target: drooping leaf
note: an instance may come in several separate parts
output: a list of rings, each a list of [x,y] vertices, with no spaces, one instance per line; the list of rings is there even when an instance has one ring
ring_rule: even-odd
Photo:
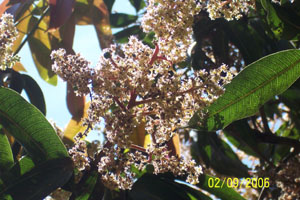
[[[224,181],[219,178],[208,175],[202,174],[199,180],[199,184],[197,184],[197,186],[206,191],[210,193],[223,200],[245,200],[241,195],[234,190],[234,189],[227,186],[226,181],[224,184]],[[213,182],[209,184],[209,181],[211,181]]]
[[[112,27],[117,27],[115,28],[127,26],[133,23],[137,20],[138,17],[134,15],[131,15],[123,13],[115,13],[110,15],[110,22]]]
[[[6,88],[0,87],[0,117],[1,123],[6,130],[15,137],[16,140],[24,146],[27,152],[32,158],[35,162],[58,158],[63,157],[67,157],[68,153],[66,149],[51,125],[39,110],[30,104],[22,97],[18,94],[12,90]]]
[[[75,0],[49,0],[50,10],[50,19],[49,30],[58,28],[64,24],[68,19],[71,16]]]
[[[130,2],[134,7],[136,11],[137,12],[138,12],[146,6],[146,4],[144,0],[130,0]]]
[[[28,41],[34,62],[37,68],[40,75],[44,80],[53,85],[57,85],[57,76],[52,70],[52,62],[50,59],[51,50],[52,50],[50,38],[48,32],[46,32],[48,28],[47,24],[42,20],[39,25],[39,27],[34,33],[32,37],[30,37]],[[38,23],[38,19],[33,17],[29,20],[31,21],[30,23],[34,24]]]
[[[189,123],[190,126],[194,128],[206,130],[218,130],[226,127],[232,122],[255,114],[264,103],[275,96],[282,93],[296,81],[300,75],[300,50],[288,50],[280,52],[265,57],[249,65],[232,80],[229,84],[225,86],[225,93],[210,106],[207,109],[207,116],[201,120],[197,114],[193,116]]]
[[[41,89],[35,80],[29,76],[24,74],[21,75],[21,76],[24,82],[24,89],[31,103],[35,106],[45,115],[46,115],[46,105],[43,93]]]
[[[11,148],[10,143],[7,137],[4,132],[1,123],[0,126],[0,177],[3,172],[7,171],[12,167],[14,163],[14,159],[13,157]]]

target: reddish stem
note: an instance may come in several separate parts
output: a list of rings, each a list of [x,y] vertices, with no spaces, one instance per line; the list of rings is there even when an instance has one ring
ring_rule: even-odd
[[[159,46],[157,45],[155,45],[155,49],[151,59],[148,64],[150,65],[148,66],[152,66],[152,64],[156,61],[159,51]]]
[[[125,106],[121,103],[117,97],[113,97],[114,101],[125,111],[127,110]]]
[[[133,149],[146,153],[147,153],[145,148],[142,147],[134,144],[133,145],[132,143],[130,148]]]
[[[114,61],[111,57],[110,60],[114,66],[118,69],[119,69],[119,67]]]
[[[134,89],[135,90],[131,90],[130,95],[130,99],[128,104],[127,109],[130,109],[135,106],[137,94],[136,95],[136,90]]]

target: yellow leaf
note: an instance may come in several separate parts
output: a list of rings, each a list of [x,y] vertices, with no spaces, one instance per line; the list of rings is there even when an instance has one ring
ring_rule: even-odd
[[[137,125],[133,132],[130,136],[130,140],[136,145],[143,147],[147,147],[147,145],[151,143],[151,138],[149,134],[146,135],[146,132],[145,127],[146,123],[144,119],[143,119],[140,124]]]
[[[55,85],[57,84],[57,76],[52,70],[52,66],[51,68],[52,62],[50,56],[52,48],[51,47],[51,41],[49,35],[51,35],[47,32],[48,26],[43,20],[42,20],[39,25],[38,29],[36,30],[35,31],[33,37],[30,37],[28,41],[32,56],[35,64],[41,77],[50,84]],[[31,25],[32,24],[36,24],[39,20],[33,16],[30,20]]]
[[[31,12],[32,10],[32,5],[31,5],[18,20],[16,28],[17,28],[18,32],[18,36],[14,42],[12,48],[13,51],[15,52],[19,47],[22,41],[24,36],[32,29],[32,26],[30,26],[30,20],[32,16]]]
[[[69,122],[67,126],[64,131],[64,135],[63,139],[64,143],[71,144],[73,144],[75,140],[74,139],[74,138],[78,132],[83,132],[85,131],[87,127],[85,126],[83,126],[83,119],[87,117],[87,111],[90,105],[90,102],[87,102],[84,107],[84,113],[82,118],[80,119],[77,118],[77,116],[73,116],[71,120]]]
[[[23,65],[19,62],[18,62],[13,66],[13,70],[17,71],[18,72],[22,71],[27,72]]]

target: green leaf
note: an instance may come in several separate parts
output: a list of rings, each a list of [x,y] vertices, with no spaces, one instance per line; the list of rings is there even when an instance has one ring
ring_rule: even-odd
[[[54,159],[41,163],[37,164],[32,170],[28,171],[34,164],[28,159],[26,160],[26,164],[16,165],[13,169],[10,174],[5,174],[5,177],[3,179],[4,184],[2,186],[0,183],[0,198],[9,195],[15,200],[19,200],[23,199],[30,200],[43,199],[50,193],[57,188],[65,184],[70,177],[72,173],[73,166],[71,158],[67,157]],[[23,168],[26,168],[25,173]]]
[[[204,190],[205,190],[210,193],[223,200],[245,200],[241,195],[234,190],[234,189],[227,186],[226,182],[225,182],[219,178],[208,175],[203,174],[200,178],[200,183],[196,185]],[[210,185],[209,183],[210,180]]]
[[[130,2],[134,7],[136,11],[137,12],[142,9],[146,6],[146,4],[144,0],[130,0]]]
[[[9,170],[13,165],[14,164],[14,160],[11,148],[9,141],[7,137],[4,133],[1,124],[0,125],[0,175],[4,173],[4,172]]]
[[[219,138],[216,133],[212,132],[204,132],[198,131],[198,140],[197,140],[199,152],[205,163],[208,167],[210,166],[217,172],[224,175],[238,177],[249,177],[248,169],[239,159],[228,144]]]
[[[127,26],[135,22],[138,18],[137,16],[133,15],[131,15],[123,13],[114,13],[116,14],[111,14],[110,17],[111,27],[116,28]]]
[[[190,127],[202,130],[218,130],[224,128],[234,121],[253,115],[254,115],[263,104],[276,95],[280,94],[288,88],[299,78],[300,72],[300,50],[288,50],[280,52],[265,57],[249,65],[234,78],[229,84],[225,86],[225,93],[210,106],[207,109],[207,116],[202,120],[197,113],[193,116],[189,123]]]
[[[46,106],[43,93],[41,89],[35,80],[29,76],[24,74],[22,74],[22,78],[24,82],[24,89],[31,103],[35,106],[45,115],[46,115]]]
[[[24,98],[14,91],[6,88],[0,87],[0,119],[3,126],[8,132],[12,134],[19,143],[23,145],[28,153],[32,158],[35,162],[58,158],[63,157],[68,157],[68,153],[65,147],[59,138],[51,125],[39,110],[32,105],[27,102]]]

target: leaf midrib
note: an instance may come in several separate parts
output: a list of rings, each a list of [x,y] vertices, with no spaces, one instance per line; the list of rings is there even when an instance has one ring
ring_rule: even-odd
[[[45,151],[36,141],[32,139],[31,135],[26,131],[21,131],[23,130],[21,126],[13,120],[11,119],[9,115],[5,114],[7,113],[2,111],[4,110],[0,109],[0,113],[2,117],[3,115],[5,119],[6,119],[12,124],[21,132],[25,133],[25,134],[29,140],[37,146],[41,151],[44,155],[46,157],[47,157],[47,153]]]
[[[244,95],[239,98],[238,98],[234,101],[233,101],[222,108],[211,114],[209,114],[209,117],[213,116],[225,110],[229,107],[237,103],[243,99],[244,99],[254,93],[258,90],[262,88],[271,82],[275,79],[279,77],[283,74],[291,69],[295,66],[300,63],[300,59],[298,59],[293,64],[292,63],[290,67],[286,68],[278,73],[274,76],[272,77],[268,80],[264,82],[259,86],[253,89]]]

